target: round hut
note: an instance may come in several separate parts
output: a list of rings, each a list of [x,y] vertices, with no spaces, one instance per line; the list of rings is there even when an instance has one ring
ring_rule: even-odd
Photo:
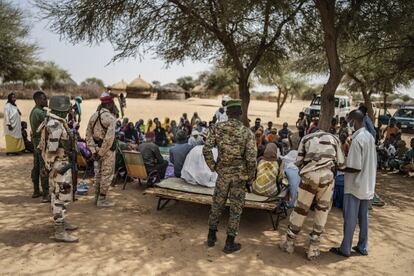
[[[190,97],[189,93],[181,87],[176,84],[172,83],[169,83],[158,88],[157,91],[157,100],[162,100],[166,99],[173,100],[184,100]]]
[[[196,97],[203,98],[207,98],[208,96],[208,90],[205,84],[200,84],[196,86],[191,90],[191,96]]]
[[[126,91],[128,96],[128,98],[150,98],[151,96],[151,90],[152,86],[141,78],[140,74],[136,79],[132,80],[126,87]]]
[[[111,92],[114,94],[118,95],[123,94],[125,95],[126,93],[126,89],[128,85],[127,82],[125,82],[122,78],[122,80],[116,83],[111,86]]]

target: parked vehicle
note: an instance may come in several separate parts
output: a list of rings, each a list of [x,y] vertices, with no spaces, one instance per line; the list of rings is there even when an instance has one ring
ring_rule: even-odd
[[[395,118],[397,122],[401,123],[401,129],[404,131],[413,131],[414,129],[414,106],[405,106],[401,107],[395,112],[393,116],[388,112],[388,114],[384,115],[380,115],[379,118],[380,122],[384,124],[384,125],[388,125],[390,118]]]
[[[348,96],[335,96],[335,110],[334,117],[335,117],[339,120],[340,117],[346,117],[350,111],[351,109],[350,100]],[[304,113],[305,111],[305,114],[309,120],[315,117],[319,117],[320,113],[321,105],[321,98],[320,96],[316,96],[312,101],[309,107],[305,108]]]
[[[408,106],[406,107],[402,107],[397,110],[394,115],[394,117],[397,121],[397,122],[401,123],[401,129],[406,131],[410,131],[414,130],[414,106]]]

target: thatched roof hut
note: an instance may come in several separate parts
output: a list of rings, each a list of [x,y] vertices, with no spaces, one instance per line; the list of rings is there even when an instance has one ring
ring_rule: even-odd
[[[185,90],[181,87],[176,84],[172,83],[170,83],[157,88],[157,100],[167,99],[176,100],[184,100],[190,97],[190,94]]]
[[[152,86],[141,78],[139,75],[137,78],[132,81],[127,85],[126,90],[127,93],[129,98],[150,98],[151,96],[151,90]]]
[[[122,94],[126,95],[126,88],[128,84],[122,78],[122,80],[116,83],[109,87],[107,88],[111,90],[111,94],[118,96]]]

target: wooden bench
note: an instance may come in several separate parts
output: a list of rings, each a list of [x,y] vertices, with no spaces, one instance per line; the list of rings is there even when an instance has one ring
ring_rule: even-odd
[[[146,189],[143,194],[152,195],[158,197],[157,211],[161,210],[166,207],[171,200],[180,201],[190,202],[199,204],[210,205],[212,204],[212,194],[206,194],[194,193],[187,191],[180,191],[175,189],[171,189],[163,187],[158,187],[157,186]],[[244,208],[256,209],[265,211],[269,214],[271,221],[272,226],[275,231],[278,227],[280,220],[287,217],[287,207],[286,202],[283,196],[278,196],[275,200],[269,201],[259,201],[249,200],[246,196],[245,204]],[[229,206],[229,201],[227,201],[226,206]]]

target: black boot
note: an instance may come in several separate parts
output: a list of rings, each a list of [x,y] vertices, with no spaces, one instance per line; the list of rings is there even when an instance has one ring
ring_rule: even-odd
[[[217,240],[216,234],[217,230],[209,229],[207,243],[208,247],[212,247],[216,244],[215,243]]]
[[[234,236],[228,235],[227,236],[226,242],[225,246],[223,250],[224,253],[229,254],[237,251],[241,249],[241,244],[237,243],[234,242],[235,238]]]

